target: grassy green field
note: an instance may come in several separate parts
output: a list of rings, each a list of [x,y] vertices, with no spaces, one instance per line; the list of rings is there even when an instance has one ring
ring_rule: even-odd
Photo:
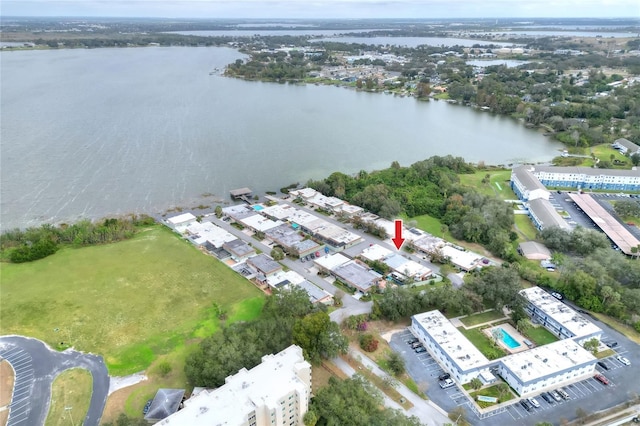
[[[622,154],[617,150],[613,148],[608,144],[602,144],[591,147],[591,152],[598,158],[602,161],[606,161],[611,162],[614,168],[631,168],[631,162],[629,158]],[[614,164],[611,160],[611,155],[614,155],[614,160],[618,160],[624,162],[624,164]]]
[[[91,373],[87,370],[79,368],[73,368],[75,369],[65,370],[56,377],[52,385],[51,402],[45,425],[81,424],[87,413],[89,407],[90,399],[87,395],[91,395],[92,385],[92,378]]]
[[[517,228],[519,235],[521,232],[520,238],[521,242],[529,240],[535,240],[538,232],[528,215],[514,215],[514,222]]]
[[[526,337],[533,342],[538,346],[542,346],[560,340],[545,328],[541,326],[537,327],[530,327],[526,332]]]
[[[472,315],[459,319],[465,326],[470,327],[487,322],[504,318],[504,313],[494,310],[489,311]]]
[[[245,320],[257,317],[263,302],[263,294],[256,287],[216,259],[205,255],[165,227],[158,225],[142,231],[133,239],[113,244],[76,249],[66,248],[51,256],[35,262],[20,264],[2,264],[0,315],[3,334],[19,334],[38,338],[59,349],[70,347],[103,355],[111,375],[123,375],[146,369],[159,355],[184,351],[185,342],[209,335],[219,328],[218,312],[225,312],[229,321]]]
[[[463,185],[475,187],[480,193],[487,195],[497,196],[502,199],[517,199],[517,197],[511,188],[509,184],[511,174],[511,170],[503,170],[497,169],[495,170],[479,170],[472,174],[463,174],[459,175],[460,181]],[[488,173],[490,176],[490,183],[483,183],[482,181]]]

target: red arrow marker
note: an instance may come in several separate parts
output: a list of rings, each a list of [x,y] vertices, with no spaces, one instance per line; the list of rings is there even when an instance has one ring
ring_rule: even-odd
[[[395,235],[393,239],[392,240],[397,249],[400,250],[405,240],[402,236],[402,230],[403,224],[402,220],[395,220]]]

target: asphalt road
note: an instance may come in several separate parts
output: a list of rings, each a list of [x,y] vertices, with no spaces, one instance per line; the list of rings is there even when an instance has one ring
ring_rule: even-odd
[[[58,352],[51,349],[42,342],[36,339],[19,336],[0,336],[0,357],[7,360],[12,366],[16,373],[16,377],[8,421],[8,426],[19,425],[44,425],[49,410],[51,395],[51,388],[53,381],[58,374],[68,369],[75,368],[84,368],[92,374],[93,387],[89,409],[84,419],[80,424],[79,413],[73,413],[73,407],[69,412],[70,416],[79,424],[87,426],[98,425],[104,409],[109,389],[109,378],[107,369],[101,356],[83,353],[73,350]]]

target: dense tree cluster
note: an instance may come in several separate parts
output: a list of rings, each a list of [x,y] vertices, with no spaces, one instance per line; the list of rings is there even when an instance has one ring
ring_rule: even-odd
[[[521,288],[519,276],[517,270],[509,267],[505,265],[504,267],[486,267],[470,275],[466,282],[465,287],[481,297],[484,307],[499,310],[504,306],[511,303],[517,298],[518,292]]]
[[[564,253],[573,253],[581,255],[586,255],[591,253],[600,248],[610,247],[610,243],[606,235],[600,232],[581,227],[578,227],[571,231],[562,229],[555,227],[550,227],[541,231],[540,236],[545,245],[551,249]]]
[[[338,380],[333,377],[330,378],[328,386],[320,389],[312,400],[308,412],[305,416],[304,421],[306,426],[323,425],[381,426],[421,426],[420,420],[415,417],[407,417],[397,410],[382,409],[383,402],[381,392],[361,375],[355,375],[347,380]]]
[[[307,184],[326,195],[333,196],[349,201],[383,217],[391,219],[397,217],[401,213],[405,213],[410,217],[426,214],[442,220],[456,238],[483,244],[496,255],[505,256],[511,251],[510,243],[512,239],[513,211],[511,206],[496,198],[479,194],[475,189],[460,185],[458,174],[475,172],[475,168],[462,159],[450,156],[442,157],[435,156],[403,168],[396,162],[386,169],[369,173],[362,171],[355,176],[350,176],[337,172],[320,181],[311,181]],[[358,227],[364,222],[357,218],[354,226]]]
[[[88,220],[84,220],[71,225],[63,224],[56,226],[44,224],[39,227],[32,227],[25,230],[15,229],[7,231],[0,235],[0,250],[3,258],[15,263],[27,262],[43,258],[56,252],[61,245],[84,246],[114,242],[130,238],[134,235],[138,226],[153,224],[154,220],[148,216],[119,219],[115,218],[107,219],[101,222],[92,222]]]
[[[263,355],[279,352],[294,343],[302,347],[306,358],[315,363],[323,357],[333,357],[346,350],[346,339],[340,334],[337,324],[330,321],[326,313],[311,305],[306,292],[296,287],[290,290],[285,290],[268,297],[260,317],[253,321],[237,323],[224,327],[222,331],[204,339],[199,345],[198,349],[188,356],[185,365],[185,372],[190,383],[196,386],[216,387],[224,384],[226,377],[235,373],[243,367],[249,369],[260,363]]]

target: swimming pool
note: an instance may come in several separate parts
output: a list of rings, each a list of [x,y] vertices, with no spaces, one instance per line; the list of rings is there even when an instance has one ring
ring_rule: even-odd
[[[520,346],[520,343],[517,341],[503,329],[499,328],[502,334],[502,340],[511,350]]]

